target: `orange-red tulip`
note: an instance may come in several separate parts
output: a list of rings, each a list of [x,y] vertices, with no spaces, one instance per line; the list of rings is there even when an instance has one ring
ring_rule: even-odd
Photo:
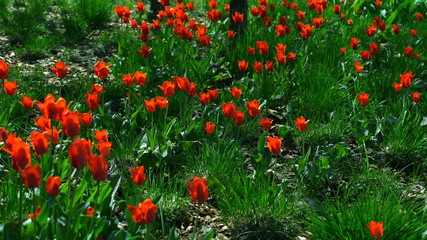
[[[354,50],[358,49],[359,39],[355,38],[351,38],[350,41],[350,48],[354,49]]]
[[[310,120],[307,120],[307,122],[303,116],[300,116],[302,117],[296,119],[295,121],[294,119],[294,122],[298,130],[303,131],[305,131],[307,128],[308,124]]]
[[[378,223],[374,221],[372,221],[368,224],[366,224],[366,225],[370,232],[373,238],[376,239],[382,238],[384,236],[383,223],[384,222],[380,222]]]
[[[260,119],[260,123],[262,128],[267,131],[271,129],[273,121],[271,119],[267,118],[262,118],[264,119]]]
[[[396,89],[394,90],[398,92],[402,90],[403,85],[399,83],[395,83],[397,82],[393,83],[393,88]]]
[[[264,55],[268,55],[269,49],[269,47],[266,41],[257,41],[256,44],[257,49],[259,50],[260,54]]]
[[[66,77],[69,65],[67,65],[65,66],[64,62],[60,61],[55,64],[56,65],[51,67],[51,68],[54,72],[57,77],[60,78],[64,78]]]
[[[108,169],[108,165],[107,164],[104,156],[102,155],[98,156],[91,154],[88,161],[90,170],[91,170],[93,178],[96,181],[103,181],[107,179],[108,177],[108,172],[107,174]]]
[[[37,156],[40,157],[45,153],[49,151],[49,146],[48,135],[44,133],[35,131],[34,130],[31,134],[32,144],[33,142],[33,147],[35,151]]]
[[[207,122],[205,128],[205,132],[208,134],[213,135],[215,130],[215,123],[213,123]]]
[[[193,181],[191,183],[188,179],[187,181],[188,189],[189,187],[189,192],[194,202],[200,203],[203,202],[207,201],[209,196],[207,183],[206,178],[204,178],[200,179],[199,177],[195,176],[193,179]]]
[[[422,21],[423,17],[423,14],[421,13],[417,13],[415,16],[418,21]]]
[[[16,80],[12,82],[6,81],[5,79],[3,88],[6,94],[11,95],[15,95],[17,91],[17,88],[20,86],[17,86],[17,82]]]
[[[254,68],[256,73],[260,73],[263,72],[263,64],[260,62],[256,62],[253,64],[253,68]]]
[[[59,195],[59,187],[61,183],[60,177],[58,176],[49,176],[46,183],[46,190],[50,196],[51,196],[55,197]]]
[[[10,68],[10,65],[9,67],[3,59],[1,60],[0,61],[0,79],[2,79],[3,80],[8,78],[8,72]]]
[[[79,113],[81,123],[86,126],[90,126],[92,123],[93,118],[91,114],[91,111],[90,111],[86,113]]]
[[[25,185],[28,189],[32,189],[40,186],[41,182],[41,178],[40,167],[39,165],[34,166],[28,165],[24,170],[20,172],[21,176],[22,179]]]
[[[137,85],[142,86],[146,84],[147,73],[144,73],[140,71],[136,71],[138,72],[135,72],[134,76],[133,76]]]
[[[401,79],[400,83],[401,83],[403,87],[408,88],[410,88],[413,80],[415,76],[412,72],[404,72],[404,73],[400,75],[400,81]]]
[[[235,111],[235,113],[233,119],[234,123],[238,126],[240,126],[244,124],[244,119],[245,115],[244,112],[239,111]]]
[[[175,87],[175,83],[170,81],[165,81],[162,86],[157,85],[161,90],[165,97],[172,97],[174,95]]]
[[[62,132],[62,129],[58,131],[54,126],[53,129],[47,129],[44,131],[43,131],[48,137],[48,138],[51,142],[52,143],[58,143],[59,139],[59,133]]]
[[[260,115],[259,106],[260,103],[255,99],[251,102],[246,102],[247,112],[248,110],[249,115],[255,117]]]
[[[232,86],[234,87],[230,90],[228,90],[232,95],[233,98],[237,99],[241,96],[242,92],[242,90],[237,88],[236,86]]]
[[[154,112],[156,109],[156,102],[154,98],[150,99],[148,102],[148,100],[144,100],[146,107],[147,111]]]
[[[92,67],[94,71],[96,76],[101,79],[104,79],[108,77],[110,69],[109,69],[111,65],[109,63],[108,67],[104,61],[101,61],[96,64],[96,65]]]
[[[95,213],[95,209],[91,206],[89,206],[86,211],[86,215],[89,216],[93,217]]]
[[[357,94],[357,98],[359,102],[362,106],[368,105],[369,101],[369,94],[365,93],[360,93],[362,94]]]
[[[68,111],[62,115],[62,117],[60,123],[66,136],[71,137],[72,137],[76,136],[80,134],[80,123],[79,114],[77,110],[73,112],[69,111]]]
[[[199,98],[202,104],[202,105],[206,105],[210,103],[210,98],[208,93],[201,93],[203,92],[199,93]]]
[[[136,2],[135,5],[136,5],[135,7],[138,12],[143,12],[145,8],[145,6],[143,2]]]
[[[419,103],[420,101],[420,95],[422,94],[417,92],[415,93],[410,94],[412,95],[412,99],[414,103]]]
[[[28,214],[28,218],[29,218],[33,219],[38,217],[41,212],[41,207],[39,206],[37,206],[36,211],[37,212]]]
[[[129,73],[125,75],[122,75],[122,80],[124,84],[128,86],[132,86],[133,84],[134,77],[133,77],[131,73]]]
[[[291,54],[290,52],[287,56],[288,61],[289,59],[289,62],[294,62],[296,57],[296,54],[291,52]]]
[[[99,94],[96,92],[92,92],[94,93],[86,93],[86,102],[89,108],[94,110],[98,109],[99,105]]]
[[[146,199],[144,202],[140,203],[137,207],[130,205],[127,206],[127,207],[129,211],[132,215],[133,220],[137,223],[141,225],[144,225],[150,223],[154,221],[156,217],[157,207],[157,205],[153,204],[151,200],[152,199]]]
[[[404,53],[406,57],[412,57],[413,55],[413,48],[411,46],[407,46],[409,47],[404,48]]]
[[[245,72],[247,70],[248,66],[248,62],[243,60],[244,61],[238,61],[238,67],[240,71]]]
[[[168,100],[166,98],[159,96],[158,96],[153,99],[155,99],[156,107],[160,109],[164,109],[168,107]]]
[[[399,25],[392,24],[394,25],[392,25],[393,31],[395,34],[399,34],[401,30],[400,29]]]
[[[130,167],[131,177],[134,182],[135,183],[139,185],[144,185],[145,182],[147,177],[145,173],[144,172],[145,169],[144,166],[140,166],[138,167],[134,167],[136,168]]]
[[[282,140],[277,136],[273,138],[274,137],[267,136],[267,146],[271,153],[276,154],[280,154],[282,150]]]
[[[1,127],[0,128],[0,141],[6,141],[8,137],[8,133],[9,134],[7,130],[5,128]]]
[[[223,103],[222,110],[227,118],[234,118],[235,113],[236,109],[236,105],[233,103]]]
[[[244,14],[236,12],[234,12],[234,14],[232,16],[233,21],[237,24],[242,24],[244,20]]]
[[[32,96],[24,96],[23,94],[22,98],[22,102],[19,102],[24,108],[28,110],[32,109],[33,106],[35,101],[32,100]]]
[[[220,92],[216,89],[212,89],[214,90],[207,90],[207,91],[209,95],[210,100],[212,100],[212,101],[216,100]]]
[[[69,146],[68,153],[71,163],[74,168],[80,169],[84,168],[87,164],[89,157],[92,153],[91,146],[89,141],[85,139],[74,139],[72,143]]]
[[[7,139],[6,142],[6,147],[3,148],[3,150],[12,155],[12,167],[17,170],[20,171],[24,170],[26,168],[31,165],[31,155],[30,148],[29,144],[25,143],[21,138],[15,137],[15,134],[9,134]]]

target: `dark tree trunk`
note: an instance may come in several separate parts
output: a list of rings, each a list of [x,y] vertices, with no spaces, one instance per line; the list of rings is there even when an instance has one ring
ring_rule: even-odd
[[[237,35],[243,35],[245,26],[246,26],[248,14],[248,0],[230,0],[230,30],[237,32]],[[235,12],[236,12],[244,14],[244,20],[242,24],[237,24],[233,21],[232,17],[234,13]]]
[[[163,6],[157,1],[159,0],[150,0],[150,11],[148,15],[148,18],[149,22],[153,22],[151,21],[157,18],[157,15],[160,10],[164,10]]]

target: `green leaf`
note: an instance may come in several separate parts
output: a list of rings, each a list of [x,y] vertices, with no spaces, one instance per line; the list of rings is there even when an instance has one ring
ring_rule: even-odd
[[[18,234],[19,232],[19,231],[14,223],[7,223],[4,225],[0,225],[0,236],[2,236],[4,240],[14,240],[19,238]]]
[[[179,235],[175,227],[171,228],[170,230],[168,239],[171,240],[179,240]]]
[[[84,192],[87,188],[88,182],[86,180],[82,179],[79,185],[76,190],[74,199],[72,204],[73,206],[79,201],[82,196]]]
[[[266,140],[265,140],[268,133],[267,131],[264,131],[264,134],[263,132],[259,138],[258,143],[258,144],[257,148],[259,153],[262,153],[264,149],[266,142]]]
[[[395,19],[400,13],[409,3],[413,2],[413,0],[406,0],[404,3],[400,4],[398,8],[392,13],[391,13],[389,17],[386,21],[386,25],[389,26],[392,24]]]
[[[203,237],[201,240],[209,240],[213,238],[215,233],[214,230],[212,230],[205,235]]]

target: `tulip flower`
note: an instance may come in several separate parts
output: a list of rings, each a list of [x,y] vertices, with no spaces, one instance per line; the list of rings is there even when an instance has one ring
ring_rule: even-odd
[[[60,123],[66,136],[71,137],[72,137],[76,136],[80,134],[80,125],[79,114],[77,110],[73,112],[69,111],[68,111],[62,115],[62,117]]]
[[[44,133],[35,131],[34,130],[31,134],[32,144],[33,142],[33,147],[35,151],[37,156],[40,157],[45,153],[49,151],[49,146],[48,135]]]
[[[205,128],[205,132],[208,134],[213,135],[215,130],[215,123],[213,123],[207,122]]]
[[[244,124],[244,120],[245,114],[243,112],[239,111],[235,111],[235,113],[233,119],[234,123],[238,126],[240,126]]]
[[[376,239],[382,238],[384,235],[383,222],[380,222],[378,223],[374,221],[372,221],[368,224],[366,224],[366,225],[370,232],[373,238]]]
[[[109,63],[108,67],[104,61],[101,61],[96,64],[96,65],[92,67],[94,71],[96,76],[101,79],[104,79],[108,77],[110,69],[109,69],[111,65]]]
[[[262,118],[264,119],[260,119],[260,123],[262,128],[266,131],[270,130],[272,126],[273,121],[268,118]]]
[[[1,127],[0,128],[0,141],[6,141],[8,137],[8,133],[9,134],[7,130],[5,128]]]
[[[145,6],[143,2],[136,2],[135,5],[136,5],[135,7],[138,12],[144,12]]]
[[[423,17],[423,14],[421,13],[417,13],[415,16],[418,21],[422,21]]]
[[[260,54],[264,55],[268,55],[269,49],[268,45],[266,41],[257,41],[256,44],[257,49],[259,50]]]
[[[134,79],[131,73],[129,73],[125,75],[122,75],[122,80],[124,84],[128,86],[132,86],[133,85],[133,81]]]
[[[393,89],[394,87],[395,91],[399,92],[403,89],[402,88],[403,85],[399,83],[394,82],[396,83],[393,83]]]
[[[22,179],[25,185],[28,189],[32,189],[40,186],[41,182],[41,178],[40,167],[39,165],[33,166],[29,165],[31,166],[27,166],[24,170],[20,172],[21,176]]]
[[[291,54],[290,52],[287,56],[288,61],[289,59],[289,62],[294,62],[296,57],[296,54],[291,52]]]
[[[412,99],[414,103],[419,103],[420,101],[420,95],[422,94],[417,92],[415,93],[410,94],[412,95]]]
[[[143,45],[141,48],[141,49],[138,50],[139,54],[144,58],[148,58],[150,56],[152,49],[151,51],[151,47],[150,50],[147,45]]]
[[[8,72],[10,68],[10,65],[9,67],[3,59],[1,60],[0,61],[0,79],[2,79],[3,80],[8,78]]]
[[[5,79],[3,88],[6,94],[11,95],[15,95],[17,91],[17,88],[20,86],[17,86],[17,82],[16,80],[12,82],[6,81]]]
[[[92,123],[93,118],[91,114],[91,111],[90,111],[86,113],[79,113],[81,123],[86,126],[90,126]]]
[[[85,139],[74,139],[72,143],[69,146],[68,153],[71,163],[74,168],[81,169],[85,167],[89,159],[90,155],[92,155],[92,152],[91,148],[90,141],[89,141]]]
[[[134,182],[139,185],[144,185],[144,184],[146,180],[146,174],[144,172],[145,169],[144,166],[140,166],[138,167],[134,167],[136,168],[130,167],[131,177]]]
[[[32,96],[24,96],[23,94],[22,98],[22,102],[19,102],[24,108],[28,110],[32,109],[33,106],[35,101],[32,101]]]
[[[409,47],[404,48],[404,53],[406,57],[412,57],[413,55],[413,48],[411,46],[407,46]]]
[[[297,120],[294,120],[295,125],[296,125],[298,130],[303,131],[305,131],[307,128],[307,126],[310,120],[307,120],[307,122],[303,116],[300,116],[302,117],[295,119]]]
[[[90,170],[92,173],[93,179],[96,181],[103,181],[107,179],[108,177],[108,172],[107,174],[108,169],[108,165],[107,164],[104,156],[103,155],[97,156],[93,154],[91,154],[88,161]]]
[[[139,71],[135,72],[135,73],[133,77],[137,85],[142,86],[146,84],[147,74],[148,73],[144,73],[142,72]]]
[[[280,154],[282,150],[282,140],[277,136],[273,138],[274,137],[267,136],[267,146],[271,153],[276,154]]]
[[[244,61],[238,61],[238,67],[241,72],[245,72],[247,70],[248,66],[248,62],[243,60]]]
[[[357,98],[359,102],[362,106],[368,105],[369,101],[369,94],[365,93],[360,93],[362,94],[357,94]]]
[[[156,103],[156,107],[160,109],[164,109],[168,107],[168,100],[166,98],[159,96],[154,98]]]
[[[350,41],[350,48],[354,49],[354,50],[358,49],[359,39],[355,38],[351,38]]]
[[[92,217],[93,217],[95,213],[95,209],[91,206],[89,206],[86,211],[86,215]]]
[[[152,199],[146,199],[144,202],[140,203],[137,207],[130,205],[127,206],[127,207],[129,211],[132,215],[133,220],[137,223],[141,225],[144,225],[152,222],[155,220],[157,209],[157,205],[153,204],[151,200]]]
[[[36,211],[37,212],[28,214],[28,218],[29,218],[33,219],[38,217],[41,212],[41,207],[39,206],[37,206]]]
[[[144,100],[146,107],[147,111],[154,112],[156,109],[156,102],[154,98],[150,99],[149,101],[145,100]]]
[[[401,83],[403,87],[408,88],[410,88],[413,80],[415,76],[412,72],[404,72],[404,73],[400,75],[400,81],[401,79],[400,83]]]
[[[57,77],[60,78],[64,78],[66,77],[69,65],[67,65],[65,66],[64,62],[60,61],[55,64],[56,65],[51,67],[51,68],[54,72]]]
[[[202,104],[202,105],[206,105],[210,103],[210,98],[208,93],[199,93],[199,98]]]
[[[207,201],[209,196],[207,183],[206,178],[204,178],[200,179],[199,177],[195,176],[193,179],[193,181],[191,183],[188,179],[187,181],[188,189],[193,201],[199,203],[201,203]]]
[[[394,25],[392,25],[393,31],[395,34],[399,34],[401,30],[400,29],[399,25],[392,24]]]
[[[92,93],[86,93],[86,102],[89,108],[94,110],[98,109],[99,105],[99,94],[96,92]]]
[[[24,142],[21,138],[15,137],[15,134],[9,134],[6,140],[6,147],[1,148],[7,153],[11,154],[12,158],[12,166],[15,170],[22,171],[29,166],[31,166],[31,155],[30,148],[29,144]]]
[[[255,99],[251,102],[246,102],[246,104],[247,110],[250,116],[255,117],[260,115],[259,106],[260,103]]]
[[[236,105],[233,103],[223,103],[222,108],[222,110],[227,118],[234,118],[234,117],[236,110]]]
[[[59,195],[59,187],[61,183],[60,177],[58,176],[49,176],[46,183],[46,190],[50,196],[51,196],[55,197]]]
[[[175,89],[175,83],[170,81],[165,81],[162,86],[158,85],[162,92],[165,97],[172,97],[174,95]]]
[[[234,14],[232,16],[233,21],[237,24],[242,24],[244,20],[244,14],[236,12],[234,12]]]
[[[213,101],[216,100],[220,92],[216,89],[212,89],[214,90],[207,90],[208,94],[209,94],[209,98]]]
[[[260,62],[256,62],[253,64],[253,68],[254,68],[256,73],[260,73],[263,72],[263,64]]]
[[[237,88],[238,87],[232,86],[234,87],[230,90],[228,90],[232,95],[233,98],[237,99],[241,96],[242,92],[242,90]]]

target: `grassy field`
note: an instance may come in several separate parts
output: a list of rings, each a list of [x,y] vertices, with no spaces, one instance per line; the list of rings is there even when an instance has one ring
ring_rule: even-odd
[[[248,12],[235,12],[229,1],[160,1],[163,9],[157,15],[150,13],[150,1],[109,0],[0,0],[0,131],[0,239],[260,239],[362,240],[367,239],[416,240],[427,239],[427,66],[427,5],[425,1],[405,0],[303,0],[248,0]]]

